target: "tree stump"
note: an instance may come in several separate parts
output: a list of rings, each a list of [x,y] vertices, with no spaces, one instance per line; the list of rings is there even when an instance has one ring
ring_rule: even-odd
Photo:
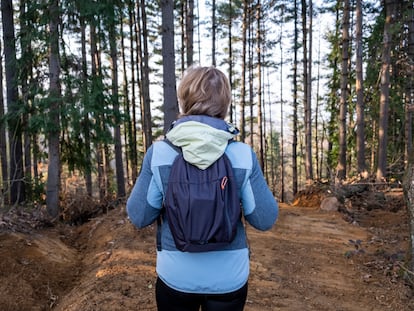
[[[407,207],[409,215],[410,229],[410,267],[411,272],[414,272],[414,163],[410,163],[408,167],[405,177],[404,184],[403,182],[405,198],[407,203]]]

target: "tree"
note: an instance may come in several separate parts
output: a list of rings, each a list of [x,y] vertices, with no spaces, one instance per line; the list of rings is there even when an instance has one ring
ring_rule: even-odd
[[[93,147],[96,153],[97,181],[99,192],[99,197],[102,201],[106,195],[106,180],[105,161],[104,163],[105,156],[104,147],[102,142],[106,134],[104,127],[104,114],[101,108],[105,106],[103,94],[103,82],[100,55],[98,47],[98,37],[96,26],[98,24],[97,18],[99,17],[93,16],[90,22],[90,44],[91,66],[91,101],[89,109],[91,110],[91,115],[90,117],[95,119],[94,128],[90,130],[95,133],[92,139],[93,143]]]
[[[311,101],[312,87],[312,33],[313,9],[312,0],[309,1],[309,25],[307,25],[307,9],[306,1],[302,0],[302,31],[303,65],[303,78],[304,96],[305,126],[305,164],[306,180],[309,185],[313,180],[312,146],[312,105]],[[309,48],[307,44],[307,43],[309,43]]]
[[[187,58],[187,66],[191,66],[193,63],[193,59],[194,53],[193,44],[194,38],[193,40],[194,34],[194,0],[187,0],[188,5],[187,9],[186,20],[186,36]]]
[[[249,117],[248,115],[249,120],[250,132],[249,138],[250,136],[249,144],[253,147],[255,146],[254,141],[255,124],[254,111],[254,86],[255,82],[254,75],[254,61],[255,49],[254,32],[253,34],[254,28],[254,4],[252,4],[249,9],[248,24],[249,28],[248,29],[248,37],[247,42],[248,52],[247,50],[248,57],[247,66],[248,76],[249,98],[248,102],[249,108]]]
[[[386,178],[387,161],[388,117],[389,102],[390,80],[391,54],[392,34],[393,34],[392,25],[393,25],[396,11],[396,5],[394,0],[385,0],[385,14],[384,35],[383,39],[382,62],[380,76],[381,81],[380,84],[380,113],[379,118],[378,141],[378,165],[376,177],[376,180],[380,182]]]
[[[304,118],[305,130],[305,164],[306,180],[308,184],[312,182],[313,178],[312,157],[312,143],[311,108],[311,96],[310,98],[311,91],[310,70],[311,66],[308,64],[312,61],[308,57],[309,50],[307,45],[308,43],[308,33],[311,37],[311,30],[307,25],[307,5],[306,0],[301,0],[302,24],[302,42],[303,62],[302,60],[303,68],[303,89],[304,93],[303,98],[303,103],[305,114]]]
[[[410,233],[409,231],[410,241],[410,248],[409,259],[410,257],[409,270],[414,272],[414,213],[414,164],[411,157],[409,164],[408,162],[407,166],[407,170],[405,175],[405,179],[403,183],[405,194],[406,201],[408,209],[409,223],[409,227]]]
[[[233,58],[233,35],[232,28],[234,16],[233,9],[232,0],[229,0],[228,3],[229,16],[228,17],[229,21],[228,22],[228,37],[229,53],[228,57],[229,69],[229,80],[230,88],[233,89],[234,82],[233,81],[234,62]],[[234,112],[234,103],[232,102],[231,101],[229,114],[230,118],[230,123],[234,123],[235,116],[233,116]]]
[[[357,96],[356,109],[356,121],[357,159],[357,172],[366,179],[367,175],[365,160],[365,133],[364,104],[363,81],[363,54],[362,27],[363,23],[362,4],[362,0],[357,0],[356,3],[356,92]]]
[[[341,94],[340,98],[339,119],[339,154],[337,168],[337,176],[338,181],[343,181],[346,177],[346,157],[347,145],[346,126],[347,108],[347,104],[349,93],[348,88],[349,44],[349,30],[350,8],[349,0],[344,0],[344,4],[342,22],[342,51],[341,74]]]
[[[262,55],[262,47],[263,43],[261,26],[262,20],[262,6],[259,0],[256,5],[256,24],[257,22],[256,37],[257,67],[257,74],[258,92],[257,90],[258,98],[257,103],[258,107],[257,112],[258,133],[259,145],[259,162],[263,171],[265,167],[264,162],[264,134],[263,123],[262,100]]]
[[[338,90],[340,89],[340,70],[339,66],[340,60],[340,27],[339,0],[337,0],[333,9],[335,14],[335,28],[329,32],[327,36],[331,47],[328,57],[328,63],[332,73],[328,82],[329,92],[327,96],[328,100],[327,109],[329,113],[328,129],[327,168],[329,178],[333,181],[335,166],[337,162],[338,147],[338,124],[337,119],[339,114],[337,100],[339,96]]]
[[[29,27],[30,21],[27,16],[27,5],[24,1],[20,1],[20,10],[19,14],[20,24],[20,47],[22,52],[20,64],[20,70],[21,92],[22,105],[26,106],[25,112],[22,116],[22,127],[27,128],[30,122],[30,112],[29,101],[32,101],[33,96],[29,92],[29,74],[32,69],[32,61],[33,57],[31,49],[31,41]],[[24,131],[23,136],[24,169],[25,178],[28,182],[32,180],[31,167],[31,155],[32,151],[31,144],[31,135],[30,131]],[[26,187],[26,195],[31,198],[31,187]]]
[[[10,171],[9,169],[10,191],[10,200],[13,205],[25,201],[25,191],[23,165],[22,140],[22,122],[21,115],[19,111],[18,94],[16,68],[17,63],[16,58],[15,36],[14,25],[12,0],[1,0],[1,4],[3,31],[3,40],[5,44],[4,48],[6,79],[8,116],[9,151]]]
[[[82,67],[81,72],[81,94],[82,92],[81,106],[85,109],[82,116],[81,127],[81,131],[84,135],[85,153],[85,161],[84,174],[86,189],[87,194],[92,197],[92,175],[91,132],[91,126],[89,118],[89,104],[88,95],[89,91],[88,84],[88,76],[86,42],[86,17],[85,19],[86,12],[83,11],[84,8],[81,1],[78,5],[79,15],[80,15],[79,19],[81,34],[81,63]]]
[[[142,81],[141,90],[141,109],[142,123],[143,133],[144,149],[145,151],[149,148],[152,143],[152,126],[151,113],[150,82],[150,74],[148,48],[148,32],[147,25],[146,8],[145,1],[141,0],[140,3],[141,15],[141,19],[137,19],[142,22],[142,41],[143,45],[142,56],[141,77]]]
[[[163,66],[163,80],[164,102],[164,133],[166,133],[173,121],[177,118],[178,112],[176,89],[175,62],[174,37],[174,2],[171,0],[161,0],[162,20],[162,44]]]
[[[6,136],[6,123],[4,120],[5,109],[4,104],[4,98],[2,92],[0,95],[0,161],[1,165],[0,188],[0,207],[4,206],[6,193],[8,192],[8,166]],[[3,59],[2,55],[1,42],[0,43],[0,89],[3,90]]]
[[[280,24],[280,35],[279,39],[280,57],[280,118],[280,123],[281,121],[280,130],[280,141],[278,145],[280,146],[280,159],[279,163],[280,167],[280,194],[279,198],[280,202],[285,202],[285,170],[284,163],[285,159],[284,138],[284,111],[283,106],[284,102],[283,89],[284,89],[283,84],[283,45],[282,41],[283,35],[283,21]],[[273,167],[273,152],[272,155],[272,176],[273,190],[275,187],[275,180],[273,172],[274,172]],[[283,4],[280,9],[281,11],[281,16],[284,16],[285,11],[285,7]],[[274,136],[271,124],[271,137]],[[271,119],[270,115],[270,121],[272,125]],[[271,146],[275,146],[272,143]]]
[[[405,112],[406,116],[405,129],[406,142],[405,153],[405,160],[408,165],[409,162],[414,163],[413,136],[413,125],[414,103],[414,83],[413,85],[414,77],[414,8],[410,6],[408,1],[407,6],[407,13],[408,35],[407,50],[408,62],[406,65],[406,71],[408,78],[406,84],[406,95]],[[414,220],[414,210],[413,212],[413,222]],[[412,258],[414,268],[414,257],[413,260]]]
[[[297,84],[298,72],[298,56],[299,44],[298,15],[298,5],[297,0],[294,0],[294,49],[293,72],[293,130],[292,153],[292,189],[293,195],[296,195],[298,190],[298,175],[297,156],[298,134],[298,88]]]
[[[411,256],[410,264],[409,266],[411,271],[414,271],[414,164],[413,141],[413,134],[412,136],[413,127],[414,99],[413,81],[414,77],[414,9],[412,5],[409,1],[407,4],[407,16],[408,32],[407,53],[408,59],[405,65],[409,83],[406,84],[406,98],[405,107],[406,119],[405,130],[406,136],[405,159],[406,163],[405,168],[405,180],[403,184],[409,213],[409,221],[411,249],[410,258]]]
[[[321,82],[321,38],[322,34],[319,34],[318,41],[317,64],[317,75],[316,82],[317,80],[316,91],[316,98],[314,118],[314,123],[315,133],[314,137],[315,145],[315,151],[316,177],[317,181],[322,179],[322,167],[324,163],[324,145],[325,127],[323,117],[320,122],[322,104],[321,90],[320,86]],[[322,123],[322,132],[319,124]]]
[[[242,2],[234,2],[234,0],[229,0],[218,5],[214,4],[217,2],[212,3],[213,14],[212,19],[213,24],[212,31],[212,42],[214,45],[214,49],[212,46],[212,65],[215,66],[217,57],[220,55],[216,47],[217,36],[224,41],[227,36],[227,43],[224,48],[225,55],[225,59],[222,60],[222,64],[228,64],[228,76],[230,87],[233,91],[233,99],[236,94],[234,86],[238,84],[234,66],[235,57],[237,57],[237,50],[235,50],[235,46],[239,40],[239,33],[237,28],[233,33],[233,23],[238,22],[237,18],[241,9]],[[235,122],[236,116],[234,107],[235,103],[232,101],[229,108],[229,122],[231,123]],[[217,27],[217,25],[221,25],[221,27]]]
[[[247,57],[247,30],[249,26],[249,2],[245,0],[243,2],[242,27],[242,52],[241,59],[242,57],[241,72],[241,77],[240,110],[240,120],[239,124],[240,132],[240,137],[241,141],[244,141],[246,137],[246,132],[245,128],[246,124],[245,108],[246,106],[246,79]]]
[[[414,7],[408,1],[407,8],[407,17],[408,31],[407,64],[405,64],[409,83],[406,82],[406,93],[405,112],[406,116],[405,127],[406,142],[405,151],[405,180],[403,184],[404,186],[406,200],[408,205],[411,243],[411,255],[410,270],[414,272],[414,194],[414,164],[413,141],[413,124],[414,102],[414,87],[413,83],[414,73]]]
[[[121,5],[119,8],[120,21],[121,49],[122,75],[122,101],[121,99],[122,106],[125,112],[125,121],[123,133],[125,144],[126,153],[125,160],[126,181],[128,185],[131,179],[129,179],[130,173],[131,172],[129,158],[132,154],[131,150],[132,144],[132,132],[131,111],[129,99],[129,80],[127,66],[127,60],[125,43],[125,39],[124,22],[125,14]],[[132,169],[136,170],[136,166]],[[131,70],[133,67],[131,65]]]
[[[124,197],[126,193],[125,188],[125,179],[122,153],[121,131],[120,127],[121,119],[119,105],[118,82],[118,51],[116,42],[116,17],[115,13],[117,12],[116,8],[114,4],[109,4],[107,8],[106,18],[108,23],[110,52],[112,79],[112,99],[114,118],[114,132],[115,154],[116,169],[117,191],[117,197]]]
[[[135,70],[137,64],[135,64],[134,43],[138,46],[137,43],[137,33],[136,29],[137,25],[135,16],[134,11],[134,1],[128,0],[128,9],[129,23],[128,21],[129,29],[130,57],[131,93],[131,101],[126,104],[131,107],[131,113],[129,117],[130,123],[128,127],[130,130],[129,144],[130,154],[129,158],[132,164],[131,166],[132,174],[132,180],[136,180],[138,173],[138,164],[137,135],[136,102],[136,77],[138,74],[138,70]],[[136,53],[138,56],[138,51]]]
[[[49,27],[49,79],[50,105],[49,112],[50,126],[48,130],[48,139],[49,157],[47,185],[47,193],[46,200],[47,210],[50,216],[54,218],[59,215],[60,166],[60,147],[59,143],[60,125],[60,103],[61,99],[60,78],[59,45],[59,7],[58,0],[52,0],[49,7],[49,14],[50,18]]]
[[[179,24],[181,36],[180,37],[180,64],[181,72],[184,72],[186,67],[186,59],[185,50],[186,42],[185,44],[186,36],[186,17],[187,7],[186,5],[187,1],[183,0],[181,1],[180,2],[180,10],[179,14],[180,14]]]
[[[214,0],[212,0],[212,5],[211,3],[212,9],[212,40],[211,38],[212,44],[212,65],[215,66],[216,66],[216,37],[217,27],[216,10],[217,12],[216,5],[216,1]]]

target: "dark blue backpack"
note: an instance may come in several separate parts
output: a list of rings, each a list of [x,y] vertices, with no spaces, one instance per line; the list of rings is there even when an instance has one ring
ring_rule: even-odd
[[[203,252],[221,249],[233,241],[236,234],[238,222],[241,216],[241,205],[231,163],[225,153],[207,169],[202,170],[191,164],[186,162],[180,148],[180,151],[172,165],[166,190],[164,201],[165,214],[177,248],[185,252]]]

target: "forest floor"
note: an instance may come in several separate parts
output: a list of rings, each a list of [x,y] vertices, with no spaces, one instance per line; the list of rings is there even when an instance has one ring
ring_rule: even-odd
[[[348,198],[338,211],[324,211],[320,209],[321,191],[309,191],[296,200],[294,205],[281,204],[278,222],[272,230],[263,233],[248,227],[248,233],[251,250],[251,272],[246,311],[287,310],[338,310],[369,311],[394,310],[403,311],[414,310],[413,273],[407,269],[409,249],[409,233],[407,210],[402,191],[376,191],[372,189],[354,194]],[[41,219],[39,211],[13,210],[3,213],[0,218],[0,305],[2,311],[50,310],[63,311],[156,310],[154,293],[155,271],[155,230],[154,225],[138,231],[127,219],[124,202],[96,215],[83,224],[75,225],[62,222],[51,224]],[[89,204],[87,200],[76,200],[71,202],[71,207]]]

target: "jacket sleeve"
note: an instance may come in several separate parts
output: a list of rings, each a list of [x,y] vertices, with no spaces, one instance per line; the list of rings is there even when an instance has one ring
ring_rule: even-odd
[[[244,208],[245,218],[250,225],[259,230],[270,230],[278,217],[278,204],[267,184],[262,172],[255,154],[252,149],[252,170],[242,191],[242,203]]]
[[[159,215],[162,205],[162,193],[154,179],[154,176],[151,167],[152,152],[154,148],[150,147],[145,156],[142,164],[141,171],[129,197],[127,201],[126,208],[128,216],[132,223],[139,228],[142,228],[149,225],[155,221]]]

